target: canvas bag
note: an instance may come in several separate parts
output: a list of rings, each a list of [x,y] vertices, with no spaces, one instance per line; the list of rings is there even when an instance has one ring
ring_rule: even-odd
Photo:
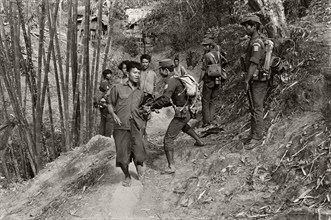
[[[214,61],[214,64],[212,64],[208,65],[207,74],[210,77],[221,77],[223,81],[227,79],[227,75],[225,71],[221,69],[223,68],[222,67],[220,63],[220,54],[221,53],[217,52],[218,56],[218,61],[215,56],[210,52],[210,54]]]
[[[198,84],[194,78],[194,77],[188,74],[186,74],[182,76],[176,76],[176,78],[180,80],[183,85],[184,85],[186,94],[190,97],[194,97],[197,96],[198,92]]]
[[[175,117],[185,118],[187,114],[187,111],[189,111],[191,115],[192,118],[196,118],[197,110],[195,106],[199,93],[198,84],[194,78],[194,77],[188,74],[186,74],[182,76],[176,76],[177,80],[178,78],[183,85],[184,87],[183,93],[184,91],[188,97],[187,102],[184,107],[177,107],[172,103],[173,106],[175,110]]]

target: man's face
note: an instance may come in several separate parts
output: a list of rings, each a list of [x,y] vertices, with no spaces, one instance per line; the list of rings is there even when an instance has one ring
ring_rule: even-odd
[[[247,35],[251,36],[254,32],[254,28],[256,27],[247,24],[247,23],[244,24],[245,30]]]
[[[211,48],[212,47],[208,44],[204,44],[203,47],[203,48],[205,52],[210,52]]]
[[[110,78],[111,80],[111,74],[107,73],[109,74],[106,74],[105,78],[109,80]]]
[[[143,70],[144,70],[148,69],[149,65],[150,64],[148,59],[142,59],[141,65],[142,65]]]
[[[124,63],[122,67],[122,71],[126,76],[127,74],[127,67]]]
[[[174,60],[174,64],[176,68],[179,64],[179,60]]]
[[[140,70],[139,70],[136,68],[132,68],[129,73],[129,81],[135,84],[137,84],[139,82],[140,76]]]
[[[170,71],[166,68],[164,68],[160,67],[159,69],[159,73],[163,78],[164,76],[164,78],[168,76],[169,72]]]

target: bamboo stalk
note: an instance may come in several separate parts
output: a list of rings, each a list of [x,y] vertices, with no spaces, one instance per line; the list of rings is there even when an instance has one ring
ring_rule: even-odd
[[[73,16],[71,46],[72,55],[71,56],[72,76],[73,98],[73,110],[72,123],[71,127],[72,131],[71,133],[73,142],[72,146],[76,146],[79,141],[80,118],[80,109],[79,102],[80,104],[79,93],[79,87],[80,71],[78,70],[77,49],[77,14],[78,0],[74,0],[73,9]]]
[[[6,88],[10,99],[12,103],[13,109],[16,116],[20,123],[19,126],[19,130],[26,144],[27,144],[30,156],[30,162],[32,170],[35,176],[40,166],[40,162],[39,158],[38,158],[34,147],[34,143],[32,139],[32,134],[30,133],[30,129],[28,128],[28,124],[25,117],[23,116],[22,109],[20,103],[15,95],[15,94],[13,90],[15,89],[10,85],[10,80],[7,78],[10,77],[11,73],[10,74],[11,69],[8,58],[7,60],[5,53],[4,55],[4,50],[2,38],[1,33],[0,36],[0,63],[2,63],[2,65],[0,65],[0,72],[2,73]]]
[[[39,37],[38,58],[37,79],[37,94],[36,107],[36,111],[35,132],[35,138],[37,157],[41,157],[42,151],[42,115],[41,97],[42,93],[42,73],[43,61],[44,39],[45,18],[46,10],[46,0],[42,0],[41,4],[41,8],[39,22]]]
[[[6,152],[6,151],[8,148],[6,147],[5,149],[0,151],[0,159],[2,166],[2,170],[3,168],[4,174],[6,179],[9,180],[11,179],[9,173],[7,165],[6,154],[5,156]]]
[[[41,101],[40,105],[41,107],[41,111],[40,113],[42,118],[44,105],[46,94],[46,89],[47,89],[49,85],[48,77],[50,66],[50,61],[54,44],[54,38],[56,27],[56,22],[58,10],[59,2],[59,0],[56,0],[55,11],[53,17],[51,16],[52,14],[50,10],[49,4],[48,0],[46,5],[47,9],[46,9],[48,16],[48,21],[50,33],[50,40],[49,47],[47,53],[47,58],[46,63],[44,66],[45,75],[44,78],[44,82],[42,92]]]
[[[91,90],[90,86],[90,83],[91,79],[90,78],[89,51],[90,29],[90,0],[85,0],[85,18],[84,39],[84,68],[85,78],[83,75],[83,85],[82,96],[82,101],[83,107],[81,113],[82,113],[81,117],[83,122],[84,118],[85,110],[86,110],[85,120],[85,124],[83,123],[82,122],[82,126],[86,125],[86,129],[81,129],[82,139],[85,142],[88,137],[89,139],[90,133],[91,135],[90,120],[91,109],[92,103],[90,91]],[[84,131],[87,131],[87,135],[84,134]]]
[[[12,144],[8,143],[10,154],[11,152],[11,155],[13,163],[16,176],[19,182],[20,181],[21,181],[22,178],[21,178],[19,166],[17,159],[14,153],[14,150]]]
[[[113,0],[109,10],[109,16],[108,33],[108,37],[105,51],[103,63],[102,67],[102,71],[106,69],[107,62],[108,56],[109,51],[111,50],[112,38],[111,36],[113,27],[113,16],[114,8],[116,1],[117,0]]]
[[[102,34],[102,11],[103,0],[100,0],[99,5],[98,18],[101,18],[101,19],[98,20],[98,30],[97,37],[98,35],[97,43],[96,62],[95,71],[93,72],[94,80],[94,86],[92,86],[93,90],[92,90],[93,92],[92,97],[95,97],[94,96],[97,91],[98,86],[99,70],[99,66],[100,54],[101,50],[100,50]],[[96,113],[97,113],[96,109],[93,109],[93,115],[96,119]],[[93,123],[96,121],[92,117]],[[90,81],[93,82],[93,80]],[[93,127],[95,126],[90,126]]]
[[[69,0],[68,18],[67,35],[66,56],[66,64],[65,69],[66,73],[64,83],[61,78],[61,80],[63,83],[63,89],[64,109],[65,120],[66,136],[66,151],[70,151],[71,142],[72,138],[71,137],[71,133],[69,129],[69,118],[70,120],[69,111],[69,78],[70,72],[69,74],[70,58],[70,52],[72,47],[71,43],[72,43],[73,34],[72,25],[73,27],[72,16],[72,12],[73,8],[72,4],[72,0]],[[59,42],[57,41],[56,40],[57,50],[58,56],[60,56]],[[61,75],[62,64],[60,64],[60,58],[59,60],[60,73]]]
[[[60,115],[60,119],[62,136],[62,151],[65,152],[67,148],[66,147],[67,145],[66,138],[68,135],[65,128],[65,118],[63,110],[62,98],[61,93],[61,89],[59,77],[56,60],[55,50],[52,51],[53,59],[53,64],[55,76],[57,90],[58,102],[59,111]],[[61,62],[59,59],[59,67]],[[64,89],[63,86],[62,89]],[[62,79],[61,81],[63,82]]]

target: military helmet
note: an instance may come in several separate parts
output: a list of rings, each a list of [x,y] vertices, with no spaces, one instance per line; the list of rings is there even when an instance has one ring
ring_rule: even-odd
[[[202,42],[200,43],[203,45],[215,45],[214,41],[212,39],[208,38],[204,38]]]
[[[243,25],[247,22],[250,21],[251,21],[261,24],[260,18],[258,16],[254,15],[246,15],[246,17],[245,15],[243,19],[242,19],[240,24]]]

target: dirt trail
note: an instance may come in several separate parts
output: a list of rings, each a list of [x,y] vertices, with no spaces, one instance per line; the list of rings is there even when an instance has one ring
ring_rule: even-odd
[[[112,139],[99,136],[95,136],[90,140],[88,144],[69,153],[61,156],[60,158],[50,164],[35,178],[24,185],[20,185],[13,189],[16,191],[0,191],[0,219],[112,219],[144,219],[149,218],[148,213],[136,209],[139,205],[144,187],[141,181],[137,180],[136,172],[133,164],[130,165],[130,171],[132,175],[132,186],[128,188],[122,186],[123,175],[119,169],[114,167],[115,163],[115,158],[114,143]],[[152,139],[159,141],[154,137],[158,137],[164,133],[171,117],[171,110],[165,109],[158,114],[154,114],[148,130]],[[150,216],[152,218],[157,216]]]

